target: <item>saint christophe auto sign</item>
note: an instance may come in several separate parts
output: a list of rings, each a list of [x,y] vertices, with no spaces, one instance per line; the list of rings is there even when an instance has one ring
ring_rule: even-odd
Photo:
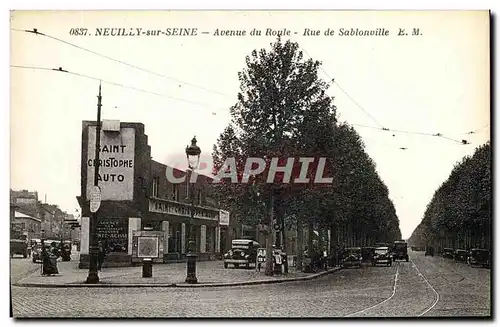
[[[101,132],[99,162],[95,161],[96,126],[89,126],[88,149],[87,161],[85,164],[87,168],[87,200],[90,200],[90,192],[94,183],[94,168],[99,163],[99,170],[98,183],[101,190],[101,200],[125,201],[129,200],[133,200],[134,157],[135,145],[135,130],[132,128],[115,128],[115,130],[106,130],[106,124],[103,124],[103,128]]]

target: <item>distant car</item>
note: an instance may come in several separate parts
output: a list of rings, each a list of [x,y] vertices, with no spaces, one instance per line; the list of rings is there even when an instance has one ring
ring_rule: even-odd
[[[362,259],[363,261],[362,256],[361,248],[359,247],[352,247],[346,249],[344,258],[342,263],[342,267],[346,268],[349,267],[361,267]]]
[[[451,248],[444,248],[443,251],[443,256],[444,258],[448,258],[453,259],[454,257],[454,250]]]
[[[375,254],[375,247],[364,247],[361,249],[362,261],[365,262],[372,262]]]
[[[490,253],[488,250],[475,248],[470,251],[468,258],[468,265],[472,267],[475,266],[490,267],[491,263],[490,258]]]
[[[20,239],[11,239],[10,242],[10,256],[12,257],[16,254],[21,255],[25,258],[29,257],[28,256],[28,244],[26,240]]]
[[[408,247],[407,243],[404,241],[396,241],[394,242],[393,253],[393,261],[402,260],[406,260],[408,263],[409,259],[408,252],[407,246]]]
[[[426,255],[434,256],[434,251],[433,247],[427,247],[425,251],[425,254],[423,255],[428,256]]]
[[[384,264],[388,266],[392,266],[392,260],[390,251],[388,247],[379,247],[374,250],[375,254],[373,258],[372,265],[375,266],[378,264]]]
[[[454,259],[453,257],[454,262],[467,262],[467,260],[469,256],[469,252],[465,250],[461,249],[457,249],[454,254]]]
[[[257,250],[261,245],[257,242],[252,240],[244,239],[236,239],[232,241],[232,247],[224,256],[224,268],[228,268],[229,264],[232,264],[236,269],[241,265],[246,267],[244,268],[249,268],[251,264],[256,265],[257,255]]]

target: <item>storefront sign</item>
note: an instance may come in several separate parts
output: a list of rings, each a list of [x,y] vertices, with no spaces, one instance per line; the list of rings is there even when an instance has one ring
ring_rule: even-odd
[[[220,210],[219,215],[219,224],[222,225],[228,226],[229,224],[229,213],[228,211]]]
[[[88,143],[87,162],[85,163],[87,167],[87,200],[90,200],[90,191],[94,183],[94,168],[99,165],[98,183],[101,189],[101,200],[124,201],[133,200],[134,161],[135,147],[135,129],[131,128],[121,128],[119,132],[101,131],[101,135],[99,151],[99,161],[95,160],[96,126],[89,126],[88,133]]]
[[[128,252],[128,218],[99,218],[97,225],[98,240],[103,242],[107,248],[111,252]]]
[[[165,200],[161,200],[149,199],[149,211],[152,212],[166,214],[181,216],[186,217],[190,217],[191,213],[191,204],[181,204],[177,202],[172,202]],[[194,218],[201,219],[218,221],[219,212],[216,210],[212,210],[204,208],[196,207],[194,209]]]

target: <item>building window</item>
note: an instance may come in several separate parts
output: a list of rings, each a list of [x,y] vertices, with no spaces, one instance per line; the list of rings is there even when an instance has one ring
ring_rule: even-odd
[[[154,179],[153,177],[152,190],[152,197],[154,197],[158,198],[159,181],[159,177],[155,177]]]
[[[197,194],[199,195],[197,195],[198,201],[198,205],[201,205],[202,203],[202,190],[200,190],[202,189],[198,190]]]
[[[179,193],[178,184],[172,184],[173,188],[172,189],[172,200],[177,201],[179,201]]]

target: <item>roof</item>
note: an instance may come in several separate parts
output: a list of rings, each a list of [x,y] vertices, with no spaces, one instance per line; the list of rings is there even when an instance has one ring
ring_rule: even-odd
[[[19,218],[28,219],[34,220],[38,222],[40,222],[42,221],[38,219],[22,213],[16,211],[15,214],[15,218]]]

